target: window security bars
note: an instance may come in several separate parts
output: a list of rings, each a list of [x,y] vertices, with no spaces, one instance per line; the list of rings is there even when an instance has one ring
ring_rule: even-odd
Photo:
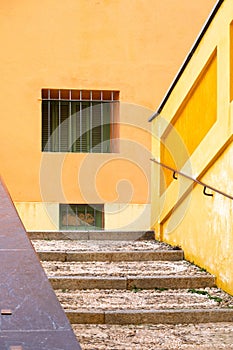
[[[103,229],[103,205],[97,204],[90,205],[84,204],[60,204],[60,229],[67,230],[92,230]]]
[[[80,152],[85,153],[89,152],[98,153],[105,153],[114,152],[116,148],[115,145],[117,141],[117,120],[119,96],[119,91],[101,91],[69,90],[44,89],[42,91],[42,151],[47,152]]]

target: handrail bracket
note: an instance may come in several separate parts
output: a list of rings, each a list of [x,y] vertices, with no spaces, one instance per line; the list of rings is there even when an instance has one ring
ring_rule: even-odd
[[[209,196],[213,196],[213,194],[209,193],[206,192],[207,186],[204,186],[203,193],[204,195]]]
[[[194,178],[189,175],[182,172],[169,166],[158,161],[154,158],[151,158],[150,160],[159,165],[173,172],[173,179],[177,180],[178,178],[177,174],[178,175],[180,175],[200,185],[204,187],[203,192],[204,195],[208,196],[213,197],[213,195],[212,193],[208,193],[206,192],[207,188],[212,191],[219,194],[224,196],[232,200],[233,200],[233,196],[223,192],[211,186],[207,185],[204,183]]]

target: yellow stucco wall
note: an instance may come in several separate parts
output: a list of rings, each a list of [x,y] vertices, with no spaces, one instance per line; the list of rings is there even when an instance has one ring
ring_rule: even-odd
[[[233,20],[230,25],[230,83],[231,81],[230,86],[230,99],[232,102],[233,98]]]
[[[162,224],[162,236],[165,241],[173,244],[182,246],[185,252],[185,258],[205,268],[216,276],[218,285],[233,295],[233,275],[232,271],[233,261],[232,249],[233,241],[233,200],[216,193],[211,197],[204,196],[202,191],[203,187],[196,186],[191,195],[191,201],[188,197]],[[233,194],[233,183],[232,179],[233,169],[233,143],[231,143],[223,152],[200,180],[226,193]],[[171,221],[176,222],[176,218],[182,217],[179,226],[173,230],[171,226]],[[209,189],[207,192],[212,193]]]
[[[31,202],[15,202],[14,204],[27,231],[33,230],[34,231],[41,231],[45,230],[54,231],[59,230],[59,203],[53,203]]]
[[[216,50],[205,66],[182,104],[171,122],[171,128],[162,135],[161,152],[161,162],[179,170],[183,166],[203,139],[215,122],[217,117],[217,54]],[[172,174],[169,170],[163,169],[166,181],[166,187],[172,182]],[[180,155],[174,160],[172,154],[175,153]],[[180,143],[179,137],[182,141]]]
[[[52,1],[23,0],[2,3],[0,14],[1,29],[0,34],[3,49],[1,55],[1,79],[0,83],[1,115],[0,144],[1,172],[13,199],[29,228],[33,229],[34,225],[28,203],[34,204],[43,201],[50,203],[87,203],[112,202],[125,203],[124,181],[130,184],[127,197],[131,205],[147,205],[150,201],[150,165],[145,163],[151,148],[150,126],[147,122],[148,117],[159,101],[213,5],[216,0],[207,0],[204,5],[202,0],[187,0],[146,1],[114,0],[88,1],[84,0]],[[68,89],[113,90],[120,91],[120,99],[123,105],[120,117],[120,153],[95,155],[77,154],[46,154],[41,152],[41,88]],[[42,209],[38,209],[44,220],[49,230],[50,224]],[[123,197],[118,199],[117,184],[121,183]],[[130,198],[132,186],[135,190]],[[110,176],[114,172],[115,180]],[[192,19],[192,26],[187,25]]]
[[[232,45],[231,24],[233,17],[233,5],[232,1],[225,0],[207,31],[158,118],[153,121],[154,138],[153,145],[153,153],[156,159],[160,159],[162,149],[159,145],[159,141],[171,126],[172,122],[177,114],[181,124],[176,136],[183,142],[183,153],[189,156],[185,164],[181,165],[180,170],[190,176],[233,196],[232,177],[233,157],[233,109],[230,94],[232,83],[231,78],[231,51]],[[184,250],[186,258],[205,268],[216,276],[218,285],[233,295],[233,282],[231,248],[233,238],[232,223],[232,200],[216,193],[211,197],[204,196],[203,187],[199,185],[193,186],[193,182],[178,175],[178,180],[173,180],[162,195],[159,187],[153,189],[152,209],[153,217],[152,225],[156,230],[157,237],[172,244],[181,246]],[[203,128],[199,142],[191,151],[189,147],[190,139],[196,134],[190,131],[190,125],[185,125],[185,121],[178,112],[184,103],[193,107],[187,111],[191,121],[196,117],[199,121],[199,129]],[[159,166],[152,164],[153,173],[161,183],[165,183],[166,175],[161,174]],[[206,71],[209,78],[203,81],[198,78],[213,57],[215,68],[211,71],[211,65]],[[175,164],[179,164],[179,153],[171,145],[169,149],[172,154]],[[203,120],[199,117],[203,102],[207,96],[208,110],[203,112]],[[191,92],[194,85],[202,93],[196,98]],[[216,86],[216,94],[212,91]]]

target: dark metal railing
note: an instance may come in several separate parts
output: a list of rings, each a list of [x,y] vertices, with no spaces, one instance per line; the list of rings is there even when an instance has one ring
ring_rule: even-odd
[[[150,160],[159,165],[173,172],[173,177],[176,181],[178,179],[176,175],[177,174],[178,174],[200,185],[204,187],[203,192],[205,195],[209,196],[213,196],[213,194],[207,193],[206,190],[208,189],[215,192],[220,194],[228,198],[233,200],[233,196],[231,196],[211,186],[204,183],[203,182],[191,177],[191,176],[188,175],[169,166],[165,164],[160,162],[153,158],[150,159]]]

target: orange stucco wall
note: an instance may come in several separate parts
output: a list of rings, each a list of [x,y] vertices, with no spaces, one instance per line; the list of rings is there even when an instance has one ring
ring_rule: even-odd
[[[111,155],[100,155],[97,162],[95,154],[90,156],[91,163],[87,166],[88,174],[99,172],[100,176],[95,184],[92,176],[86,183],[87,191],[84,200],[82,190],[78,183],[78,173],[85,157],[83,154],[71,154],[64,159],[58,154],[50,155],[50,165],[46,164],[47,172],[44,177],[51,186],[51,196],[48,188],[47,201],[61,201],[64,195],[67,201],[80,203],[90,197],[94,203],[96,190],[105,201],[115,200],[114,193],[110,194],[111,186],[116,186],[119,180],[125,179],[136,188],[131,198],[134,203],[148,202],[149,165],[142,171],[141,159],[150,147],[150,126],[147,122],[147,118],[157,105],[163,95],[215,2],[214,0],[166,0],[162,1],[148,0],[112,0],[89,1],[83,0],[49,0],[15,0],[8,2],[2,2],[0,11],[1,65],[0,95],[1,103],[0,155],[1,172],[14,200],[20,202],[41,201],[41,189],[40,170],[45,157],[41,152],[41,88],[68,89],[119,90],[121,102],[132,103],[136,106],[130,120],[130,125],[120,127],[120,134],[127,142],[123,144],[119,154],[114,155],[112,159],[124,158],[113,165]],[[131,143],[132,134],[137,141],[137,157],[132,161],[133,147]],[[53,183],[60,182],[64,183],[63,189],[65,193],[59,193]],[[122,123],[128,123],[128,117],[123,113],[120,118]],[[137,105],[143,106],[145,113],[138,114]],[[108,182],[113,170],[117,175]],[[61,180],[57,175],[62,166]],[[140,153],[140,149],[145,149],[145,153]]]

